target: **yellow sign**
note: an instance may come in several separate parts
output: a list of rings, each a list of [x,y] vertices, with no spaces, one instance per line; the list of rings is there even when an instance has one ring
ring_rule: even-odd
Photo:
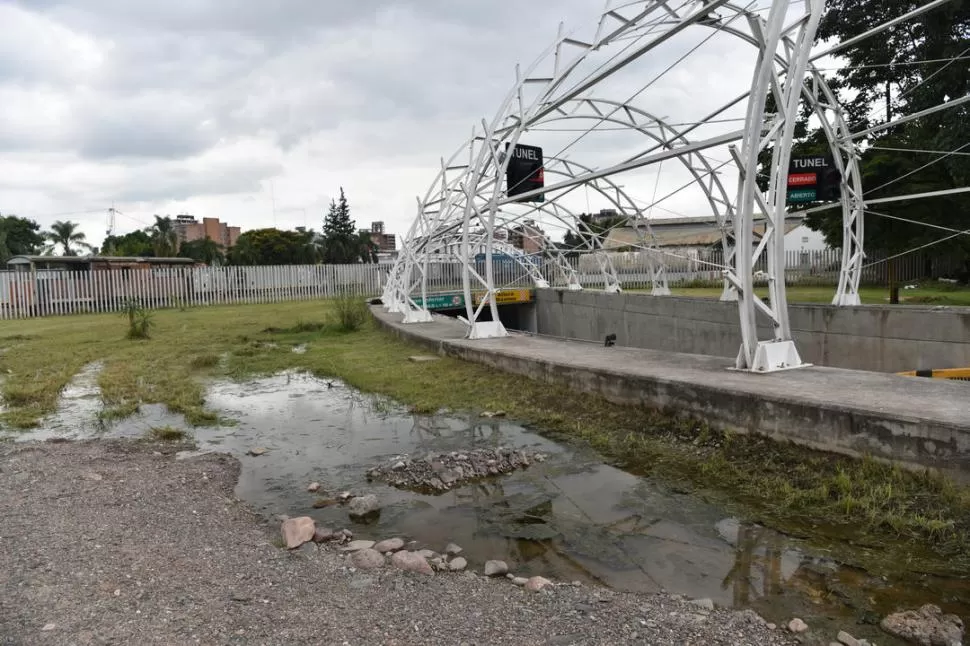
[[[493,294],[494,302],[498,305],[524,303],[528,303],[534,301],[534,294],[532,289],[505,289],[503,290],[498,290]],[[480,305],[486,294],[485,292],[478,292],[473,294],[473,301],[475,306]]]

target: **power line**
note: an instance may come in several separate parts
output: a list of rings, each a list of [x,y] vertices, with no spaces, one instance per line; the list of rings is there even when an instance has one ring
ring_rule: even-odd
[[[953,151],[946,153],[942,156],[927,163],[914,170],[909,172],[866,192],[865,195],[867,195],[898,182],[939,162],[949,156],[957,153],[964,148],[970,146],[970,142],[967,142]]]
[[[970,60],[970,56],[965,56],[961,55],[956,57],[950,58],[935,59],[914,61],[906,61],[893,63],[875,64],[867,64],[838,67],[813,68],[818,71],[842,71],[847,70],[892,67],[929,64],[949,62],[959,60]]]
[[[864,265],[863,268],[867,268],[873,266],[913,253],[917,252],[929,247],[948,241],[961,235],[970,234],[970,228],[953,234],[944,238],[928,243],[877,261]]]
[[[888,219],[896,220],[908,223],[924,226],[930,228],[941,230],[949,232],[954,232],[959,235],[962,235],[968,232],[952,228],[934,224],[891,215],[873,211],[866,209],[864,213],[869,214]]]
[[[970,156],[970,152],[957,152],[965,146],[962,146],[953,151],[924,150],[923,149],[898,148],[879,146],[871,146],[867,149],[875,150],[879,150],[899,152],[907,152],[931,154],[935,154],[947,156],[953,155],[964,156]]]

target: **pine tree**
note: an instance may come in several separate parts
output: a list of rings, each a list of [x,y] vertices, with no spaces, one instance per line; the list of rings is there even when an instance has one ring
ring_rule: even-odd
[[[359,241],[354,222],[350,216],[350,208],[343,189],[341,186],[339,202],[332,200],[323,225],[323,262],[333,264],[348,264],[358,262],[360,256]]]

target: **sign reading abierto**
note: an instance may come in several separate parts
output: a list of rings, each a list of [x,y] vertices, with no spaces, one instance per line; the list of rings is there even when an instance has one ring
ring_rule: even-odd
[[[841,175],[834,165],[832,156],[820,155],[818,156],[803,156],[791,158],[787,183],[787,203],[795,204],[819,201],[836,201],[840,199],[841,191]]]
[[[517,144],[511,148],[511,156],[508,163],[506,176],[508,197],[512,197],[544,187],[543,152],[540,147]],[[516,201],[529,202],[544,202],[544,194],[536,194]],[[505,151],[510,151],[508,143]]]
[[[464,297],[460,294],[429,294],[427,298],[426,302],[422,302],[421,296],[415,298],[416,304],[423,305],[427,310],[457,309],[464,307]]]

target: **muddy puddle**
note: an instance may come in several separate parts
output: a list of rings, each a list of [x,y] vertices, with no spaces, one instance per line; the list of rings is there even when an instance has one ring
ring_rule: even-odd
[[[839,563],[828,551],[728,515],[716,505],[604,464],[593,452],[559,444],[508,421],[451,414],[414,415],[383,397],[365,396],[339,383],[292,372],[244,383],[212,384],[206,402],[232,425],[191,429],[200,451],[224,451],[239,458],[243,466],[236,494],[268,517],[307,515],[332,528],[348,527],[361,537],[380,538],[398,536],[441,550],[447,542],[459,543],[473,568],[489,559],[505,559],[517,573],[602,584],[618,590],[651,592],[662,589],[696,598],[706,597],[723,606],[750,607],[779,625],[796,615],[807,620],[816,636],[833,637],[839,629],[886,644],[896,643],[878,629],[878,620],[887,613],[932,602],[964,617],[970,616],[970,586],[966,581],[906,573],[884,578]],[[421,495],[366,480],[368,468],[396,456],[500,446],[545,452],[549,459],[522,471],[470,484],[440,495]],[[159,406],[144,406],[138,415],[103,427],[98,421],[97,364],[81,372],[63,395],[61,409],[38,430],[17,439],[138,437],[158,426],[186,427],[183,421]],[[342,491],[376,494],[381,502],[380,516],[367,525],[355,524],[340,505],[318,508],[313,505]],[[309,494],[307,484],[319,481],[321,491]],[[255,446],[268,449],[260,456],[248,455]]]

